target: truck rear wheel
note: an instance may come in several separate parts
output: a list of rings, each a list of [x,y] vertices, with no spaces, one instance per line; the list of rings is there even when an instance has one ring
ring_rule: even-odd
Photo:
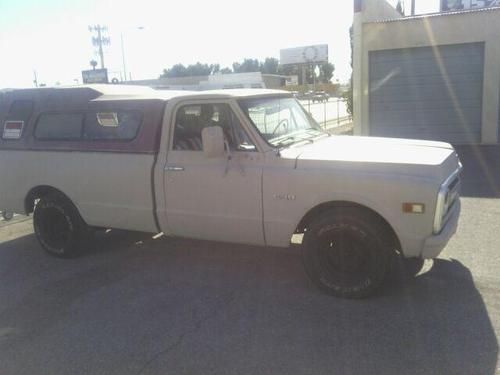
[[[80,252],[82,243],[86,230],[86,225],[73,204],[61,194],[55,193],[49,193],[39,199],[35,206],[33,220],[35,233],[38,240],[43,249],[51,255],[64,258],[76,257]]]
[[[372,295],[380,285],[388,272],[394,251],[387,239],[387,229],[385,225],[379,218],[367,211],[355,208],[341,207],[319,217],[310,224],[304,234],[302,256],[305,269],[310,279],[322,290],[332,295],[345,298],[363,298]]]

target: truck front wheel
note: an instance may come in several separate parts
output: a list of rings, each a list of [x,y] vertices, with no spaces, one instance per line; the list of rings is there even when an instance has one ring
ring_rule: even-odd
[[[425,260],[421,258],[404,258],[402,255],[399,257],[398,268],[401,268],[404,274],[405,275],[412,278],[418,275],[421,270],[423,269],[425,262]]]
[[[319,217],[310,224],[304,234],[302,256],[306,272],[311,280],[321,289],[329,294],[345,298],[361,298],[369,296],[379,287],[388,272],[394,251],[387,239],[387,229],[385,224],[377,217],[369,212],[357,208],[340,207]]]
[[[64,258],[68,258],[73,257],[79,254],[86,229],[86,225],[73,204],[61,194],[57,193],[50,193],[40,198],[35,206],[33,218],[34,230],[37,238],[43,249],[51,255]]]

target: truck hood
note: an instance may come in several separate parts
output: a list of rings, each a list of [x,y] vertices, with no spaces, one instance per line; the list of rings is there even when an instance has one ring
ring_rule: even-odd
[[[347,165],[353,168],[353,163],[357,165],[361,164],[366,168],[378,168],[382,165],[387,169],[402,171],[407,173],[428,174],[431,169],[435,171],[438,178],[451,173],[458,167],[458,158],[453,148],[450,144],[442,142],[414,140],[408,139],[386,138],[349,136],[332,136],[319,139],[312,143],[302,144],[286,149],[281,152],[282,157],[296,159],[296,168],[312,164],[321,165],[326,162],[331,165]],[[443,166],[440,171],[429,166]]]

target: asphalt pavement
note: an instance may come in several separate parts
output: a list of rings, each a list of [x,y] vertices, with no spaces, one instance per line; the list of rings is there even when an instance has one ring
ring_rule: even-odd
[[[458,151],[465,156],[463,209],[458,231],[438,260],[427,262],[423,273],[411,280],[395,274],[375,298],[358,301],[337,299],[323,294],[310,284],[303,271],[297,246],[287,249],[265,248],[159,237],[155,239],[147,234],[117,231],[99,234],[86,255],[74,260],[61,260],[45,255],[38,246],[29,220],[5,223],[0,228],[0,374],[416,374],[500,374],[498,338],[500,334],[500,202],[496,194],[500,185],[495,186],[498,177],[496,151],[491,151],[492,156],[478,156],[487,151],[466,149]],[[482,178],[488,189],[477,181]]]

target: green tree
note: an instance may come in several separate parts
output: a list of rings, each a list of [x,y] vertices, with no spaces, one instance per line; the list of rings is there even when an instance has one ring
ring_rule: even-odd
[[[209,65],[212,67],[210,74],[215,74],[220,72],[220,64],[213,64]]]
[[[236,73],[257,72],[261,71],[260,70],[260,64],[258,60],[257,59],[253,59],[245,58],[242,63],[234,62],[233,65],[233,71]]]
[[[347,108],[347,112],[352,116],[354,115],[353,90],[353,73],[351,73],[351,76],[348,90],[343,94],[343,97],[346,102]],[[349,30],[350,41],[351,49],[351,69],[353,66],[353,26],[351,26]]]
[[[199,62],[191,65],[185,66],[182,64],[176,64],[170,68],[164,69],[159,78],[185,77],[188,76],[198,76],[209,75],[218,73],[225,74],[236,73],[259,72],[266,74],[282,74],[278,59],[270,57],[267,57],[262,63],[257,59],[246,58],[241,62],[234,62],[232,65],[232,69],[228,67],[221,68],[220,64],[203,64]]]
[[[272,58],[268,57],[264,60],[265,61],[260,63],[260,72],[264,74],[278,74],[279,72],[279,60],[275,58]]]
[[[188,65],[187,67],[182,64],[177,64],[173,66],[169,69],[164,69],[163,73],[160,76],[160,78],[187,77],[185,76],[201,76],[208,75],[216,73],[220,70],[220,64],[204,64],[197,62],[196,64]]]
[[[331,79],[332,79],[335,68],[333,64],[328,62],[326,63],[325,63],[320,66],[320,70],[319,81],[322,83],[330,83]]]
[[[236,62],[233,62],[232,67],[233,72],[235,73],[239,73],[241,68],[241,64]]]
[[[176,64],[169,69],[164,69],[163,72],[160,76],[160,78],[161,78],[181,77],[186,76],[186,67],[182,64]]]
[[[299,75],[300,73],[299,69],[297,65],[280,65],[278,71],[279,74],[284,75]]]
[[[203,64],[199,62],[197,62],[197,63],[193,65],[189,65],[186,69],[187,75],[190,76],[199,76],[210,75],[214,69],[214,65]]]

